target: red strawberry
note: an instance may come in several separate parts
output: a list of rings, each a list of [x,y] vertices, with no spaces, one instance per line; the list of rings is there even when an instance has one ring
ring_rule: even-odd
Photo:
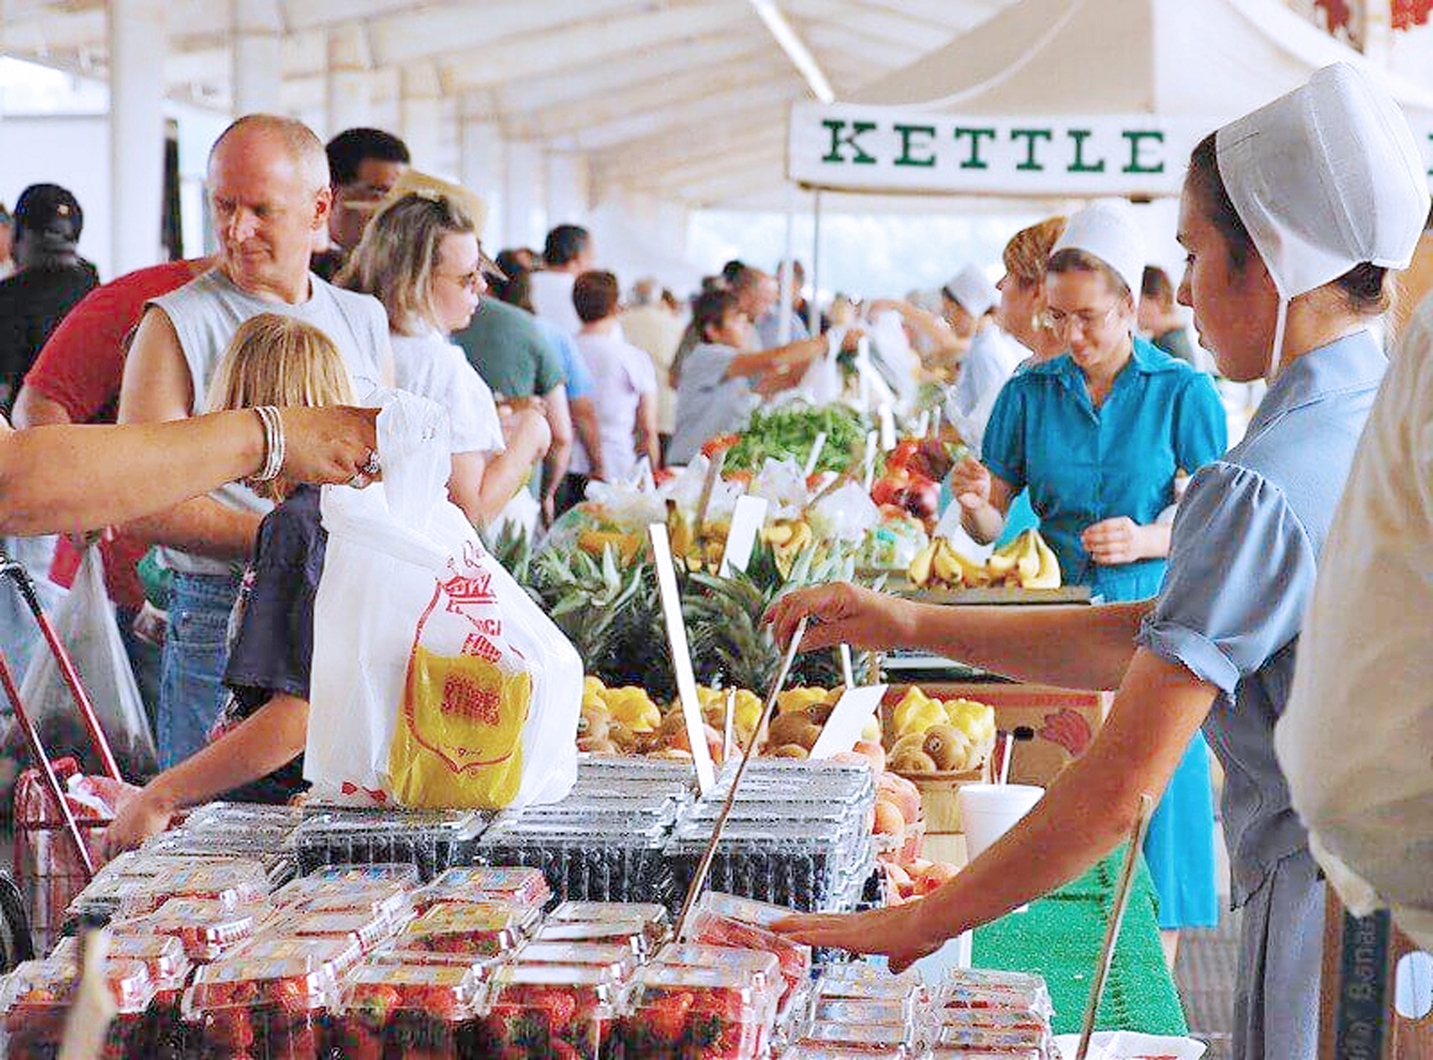
[[[569,993],[558,989],[535,990],[528,996],[528,1002],[535,1008],[543,1010],[546,1014],[550,1030],[553,1035],[562,1035],[570,1028],[577,1009],[577,999]]]
[[[655,998],[640,1010],[640,1019],[655,1040],[663,1043],[674,1044],[680,1041],[684,1034],[694,998],[688,991]]]

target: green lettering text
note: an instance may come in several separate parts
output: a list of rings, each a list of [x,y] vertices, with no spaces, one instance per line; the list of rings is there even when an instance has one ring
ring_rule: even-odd
[[[1165,172],[1165,165],[1163,159],[1153,165],[1143,156],[1145,141],[1152,141],[1159,144],[1164,144],[1165,134],[1161,131],[1124,131],[1122,135],[1130,144],[1130,161],[1122,170],[1127,174],[1161,174]]]
[[[1049,129],[1010,129],[1010,137],[1013,142],[1022,139],[1026,141],[1026,158],[1015,167],[1017,170],[1043,172],[1044,166],[1039,163],[1036,157],[1037,143],[1041,141],[1047,142],[1053,140],[1053,132]]]
[[[997,129],[991,128],[956,127],[953,131],[953,137],[957,142],[967,136],[970,141],[970,151],[968,157],[959,164],[961,169],[971,169],[984,170],[989,168],[988,162],[981,158],[981,150],[982,140],[994,140],[997,135]]]
[[[936,160],[934,155],[928,152],[936,132],[935,126],[894,124],[894,128],[901,138],[901,152],[894,162],[896,166],[934,167]],[[912,140],[916,135],[928,138],[923,142],[913,145]],[[911,154],[913,146],[922,150],[922,157],[916,157]]]
[[[829,152],[821,159],[825,163],[848,163],[862,165],[875,165],[878,159],[866,152],[858,141],[859,136],[876,128],[876,123],[858,121],[850,123],[851,128],[849,133],[842,133],[848,123],[835,119],[824,119],[821,124],[831,133],[831,144]],[[855,152],[854,156],[848,159],[842,153],[842,145],[848,146]]]
[[[1067,130],[1067,134],[1074,143],[1074,159],[1068,169],[1069,173],[1101,173],[1105,171],[1106,164],[1104,159],[1100,159],[1097,164],[1088,164],[1084,156],[1085,142],[1094,132],[1089,129],[1078,129],[1072,128]]]

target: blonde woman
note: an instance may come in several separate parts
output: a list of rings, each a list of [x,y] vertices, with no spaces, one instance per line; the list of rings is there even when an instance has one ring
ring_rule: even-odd
[[[206,747],[159,775],[124,801],[106,836],[110,855],[132,847],[165,828],[175,812],[227,792],[245,801],[284,803],[303,788],[301,755],[306,741],[314,602],[324,561],[326,535],[320,521],[319,488],[298,484],[285,473],[254,486],[261,496],[279,502],[260,524],[254,555],[245,574],[230,625],[231,644],[224,682],[230,693]],[[261,314],[240,325],[210,387],[210,411],[266,406],[319,407],[354,404],[353,384],[342,357],[331,340],[312,325],[279,314]]]
[[[1002,254],[1005,275],[996,286],[1001,294],[997,318],[1000,328],[1023,344],[1033,355],[1025,364],[1044,362],[1066,351],[1064,336],[1046,323],[1046,266],[1055,245],[1063,234],[1066,226],[1066,217],[1057,216],[1020,230],[1008,242]]]
[[[396,195],[374,217],[338,280],[340,286],[378,297],[388,312],[397,386],[441,404],[449,412],[452,455],[451,498],[478,527],[492,522],[522,487],[552,440],[543,413],[531,408],[515,412],[506,439],[490,389],[447,336],[468,324],[487,289],[484,268],[495,269],[482,253],[477,236],[477,206],[463,189],[424,177],[416,190]]]

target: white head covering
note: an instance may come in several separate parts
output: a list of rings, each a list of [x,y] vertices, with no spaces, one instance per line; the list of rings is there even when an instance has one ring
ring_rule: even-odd
[[[968,264],[945,284],[943,292],[967,311],[977,318],[982,316],[999,301],[999,292],[983,270],[978,265]]]
[[[1133,218],[1132,209],[1128,202],[1121,200],[1105,200],[1093,204],[1071,217],[1062,235],[1051,251],[1051,256],[1064,249],[1076,249],[1092,255],[1106,264],[1126,283],[1132,296],[1137,298],[1141,288],[1143,271],[1147,261],[1143,234]]]
[[[1346,63],[1337,63],[1315,72],[1309,83],[1220,129],[1216,135],[1217,164],[1225,189],[1279,291],[1280,302],[1269,377],[1279,369],[1289,300],[1332,281],[1363,262],[1399,270],[1408,266],[1429,212],[1429,195],[1424,167],[1415,138],[1397,104],[1371,76]]]

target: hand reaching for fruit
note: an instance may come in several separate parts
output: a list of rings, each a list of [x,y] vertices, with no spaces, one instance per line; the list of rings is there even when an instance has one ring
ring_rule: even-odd
[[[855,953],[887,954],[891,972],[898,974],[919,959],[936,951],[946,940],[925,923],[923,900],[865,913],[845,915],[817,915],[795,916],[777,922],[772,927],[776,932],[811,946],[842,949]]]
[[[951,473],[950,489],[952,493],[966,510],[974,512],[990,505],[993,482],[990,471],[982,464],[970,456],[955,465]]]
[[[767,612],[762,621],[770,625],[777,644],[788,645],[802,617],[814,620],[809,624],[800,646],[803,653],[844,643],[856,650],[881,650],[903,645],[907,602],[842,582],[792,592],[781,598]]]

